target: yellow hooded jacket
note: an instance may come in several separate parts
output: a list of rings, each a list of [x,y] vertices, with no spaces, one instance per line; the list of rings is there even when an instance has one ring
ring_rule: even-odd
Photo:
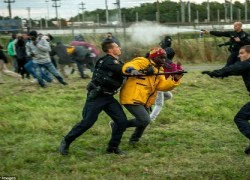
[[[123,104],[134,104],[134,105],[138,104],[146,106],[148,108],[154,104],[156,98],[157,92],[158,91],[169,91],[178,86],[180,83],[179,81],[177,82],[173,80],[172,76],[171,76],[167,79],[165,79],[165,75],[154,75],[150,76],[142,76],[128,77],[127,81],[124,83],[120,91],[120,103]],[[151,60],[143,57],[137,57],[132,60],[132,61],[125,63],[122,69],[123,74],[128,74],[125,72],[128,67],[131,67],[139,71],[140,70],[146,69],[150,64],[153,65],[154,69],[154,73],[156,73],[163,72],[163,68],[158,69],[155,67],[155,63]]]

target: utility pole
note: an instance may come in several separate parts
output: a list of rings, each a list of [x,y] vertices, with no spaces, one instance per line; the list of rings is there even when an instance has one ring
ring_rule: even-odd
[[[85,3],[81,2],[80,5],[81,7],[78,9],[82,10],[82,22],[84,22],[84,9],[87,9],[83,7],[85,6]]]
[[[233,7],[232,0],[230,0],[230,20],[232,23],[233,19]]]
[[[157,12],[156,13],[156,21],[159,22],[160,22],[160,17],[159,4],[159,0],[157,0],[156,5]]]
[[[209,24],[210,20],[210,5],[209,0],[207,0],[207,21]]]
[[[220,22],[220,11],[221,10],[217,9],[217,20],[219,24]]]
[[[99,12],[97,15],[97,24],[99,27],[100,23]]]
[[[136,22],[137,24],[139,20],[139,16],[137,11],[136,13]]]
[[[188,1],[188,22],[191,23],[191,3],[192,2]]]
[[[200,11],[196,10],[196,15],[197,23],[199,23],[199,12]]]
[[[239,7],[238,12],[238,21],[241,21],[241,9]]]
[[[31,28],[32,24],[31,26],[31,22],[30,9],[32,8],[28,7],[27,6],[28,16],[28,27]]]
[[[177,20],[176,18],[178,25],[180,22],[180,13],[177,9],[176,14]]]
[[[120,25],[121,23],[121,11],[120,4],[120,0],[116,0],[116,3],[113,4],[117,5],[117,19]]]
[[[109,24],[109,19],[108,6],[108,2],[107,1],[109,0],[105,0],[106,14],[106,24]]]
[[[226,0],[225,1],[224,5],[225,11],[225,22],[227,22],[227,18],[228,14],[227,16],[228,10],[228,4]]]
[[[49,0],[45,0],[45,1],[47,5],[47,17],[45,18],[45,22],[46,24],[45,25],[47,29],[48,27],[49,13],[49,3],[48,5]]]
[[[56,3],[60,1],[61,0],[50,0],[54,2],[52,6],[53,7],[55,7],[56,15],[56,20],[58,25],[61,26],[59,21],[58,20],[58,7],[60,7],[60,5]]]
[[[12,17],[11,6],[12,5],[10,4],[15,2],[15,0],[4,0],[4,3],[8,3],[7,8],[8,6],[9,16],[11,19]]]
[[[249,0],[245,0],[245,21],[249,20],[248,19],[248,14],[247,16],[248,10],[247,4],[248,6],[247,1]]]
[[[181,8],[181,22],[184,23],[185,23],[185,2],[184,2],[181,0],[180,0]]]

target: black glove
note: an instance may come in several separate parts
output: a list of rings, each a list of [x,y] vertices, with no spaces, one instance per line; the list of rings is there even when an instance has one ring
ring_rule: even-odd
[[[208,74],[208,76],[211,71],[202,71],[201,74]]]
[[[213,70],[215,71],[202,71],[201,74],[206,74],[210,76],[212,78],[216,77],[217,78],[223,77],[221,76],[220,75],[220,74],[218,70]]]

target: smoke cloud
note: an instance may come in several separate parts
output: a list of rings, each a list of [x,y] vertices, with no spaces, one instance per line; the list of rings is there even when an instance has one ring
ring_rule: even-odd
[[[164,26],[159,24],[155,22],[143,21],[145,22],[136,23],[132,25],[128,28],[128,33],[129,33],[131,37],[131,41],[144,45],[147,45],[158,44],[165,34],[166,35],[171,35],[179,33],[188,32],[200,32],[200,30],[190,29],[176,28]]]

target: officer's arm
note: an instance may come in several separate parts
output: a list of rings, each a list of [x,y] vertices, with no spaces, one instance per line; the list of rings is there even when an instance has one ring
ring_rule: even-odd
[[[231,37],[232,31],[210,31],[209,33],[212,35],[220,37]]]
[[[149,62],[146,58],[140,57],[136,57],[138,58],[135,58],[129,62],[125,63],[123,67],[122,66],[122,70],[123,74],[129,74],[131,73],[127,70],[129,69],[133,70],[132,69],[139,71],[148,67],[149,63]]]
[[[227,67],[225,67],[221,69],[212,71],[213,72],[210,72],[211,75],[215,77],[224,77],[236,75],[241,75],[249,71],[250,71],[250,61],[248,60],[249,61],[245,61],[237,63]]]

